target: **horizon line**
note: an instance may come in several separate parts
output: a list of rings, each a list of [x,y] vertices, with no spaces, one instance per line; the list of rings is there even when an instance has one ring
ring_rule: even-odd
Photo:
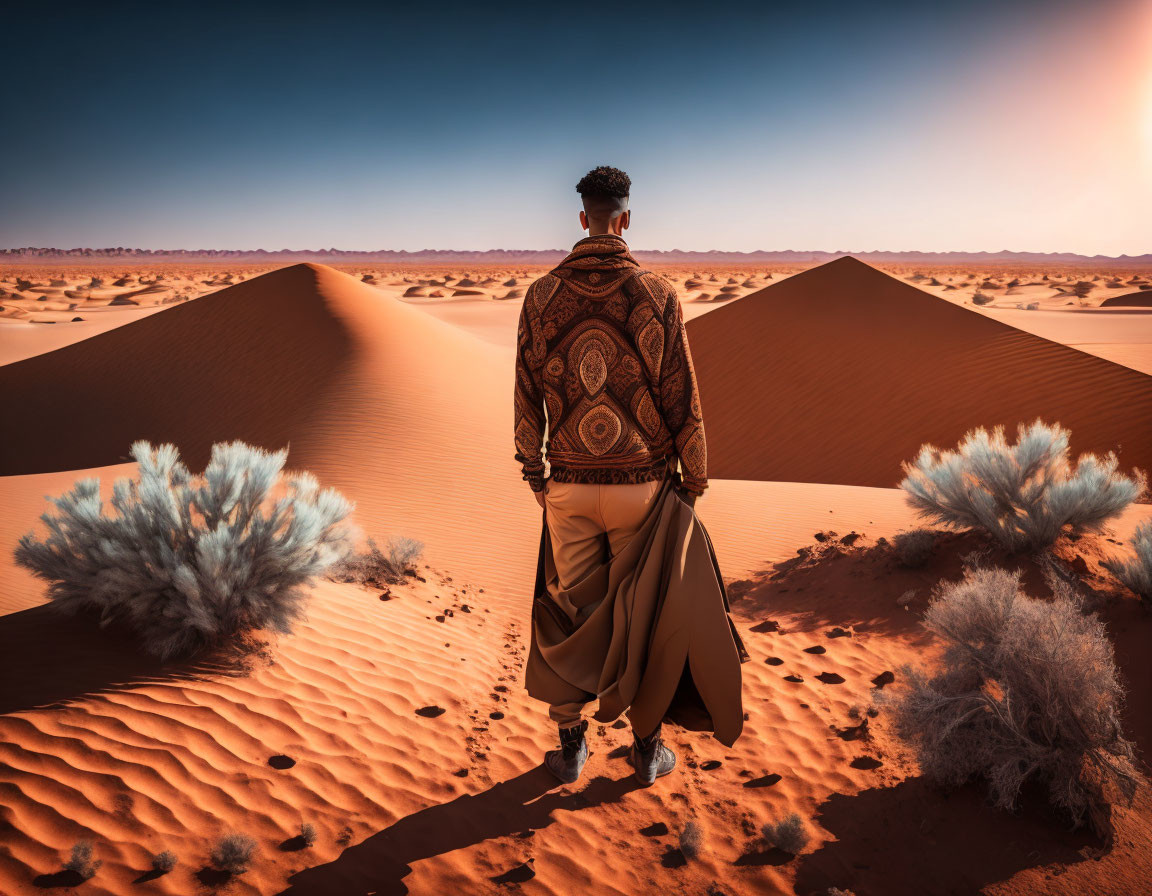
[[[199,254],[262,255],[398,255],[402,256],[468,254],[566,255],[571,250],[562,248],[537,249],[513,248],[468,249],[456,248],[389,249],[289,248],[272,249],[188,248],[147,249],[135,247],[78,247],[63,249],[52,247],[23,246],[0,249],[0,257],[19,257],[23,255],[62,256],[97,256],[118,257],[136,255],[154,256]],[[857,255],[904,256],[1018,256],[1071,257],[1089,260],[1152,260],[1152,252],[1135,255],[1124,253],[1117,255],[1087,254],[1070,251],[1004,250],[980,250],[862,249],[858,250],[788,249],[729,250],[725,249],[656,249],[630,248],[636,254],[705,256],[710,255],[749,256],[765,255],[812,256],[850,256]]]

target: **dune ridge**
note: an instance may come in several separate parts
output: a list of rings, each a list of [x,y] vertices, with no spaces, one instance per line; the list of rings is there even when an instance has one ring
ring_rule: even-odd
[[[134,439],[175,443],[191,469],[202,469],[213,441],[240,439],[266,448],[290,447],[288,466],[310,471],[357,502],[357,520],[372,536],[409,535],[427,543],[431,558],[474,569],[495,584],[514,582],[529,588],[535,544],[502,545],[502,532],[530,529],[539,512],[520,478],[511,441],[511,369],[499,350],[349,276],[320,265],[303,264],[271,272],[63,348],[0,368],[0,415],[21,437],[0,444],[0,475],[84,469],[123,462]]]
[[[1016,424],[1040,417],[1071,428],[1074,453],[1116,451],[1123,467],[1152,468],[1152,377],[1021,330],[922,291],[849,257],[796,275],[687,322],[706,422],[710,476],[723,479],[748,479],[892,487],[901,480],[900,462],[914,457],[924,442],[952,448],[971,427],[1003,424],[1014,435]]]
[[[976,785],[942,797],[919,778],[913,756],[867,708],[905,662],[932,662],[939,647],[917,624],[933,585],[959,574],[961,558],[984,543],[977,533],[944,536],[925,568],[903,569],[879,539],[916,523],[899,490],[858,485],[717,479],[696,507],[710,529],[750,662],[744,667],[746,728],[733,749],[669,726],[665,734],[681,759],[676,776],[643,790],[629,776],[627,727],[592,725],[591,757],[580,784],[561,788],[538,764],[555,730],[522,688],[531,582],[541,517],[510,456],[512,303],[472,303],[497,312],[471,319],[400,299],[334,270],[304,265],[267,275],[0,371],[1,409],[22,414],[0,458],[38,470],[0,481],[0,800],[0,894],[41,893],[75,841],[91,838],[104,865],[77,893],[202,893],[221,880],[204,866],[215,837],[238,829],[258,842],[252,869],[220,890],[237,896],[497,892],[632,894],[660,892],[823,893],[830,887],[896,896],[952,891],[1018,896],[1137,892],[1152,873],[1152,806],[1145,786],[1133,806],[1115,808],[1115,842],[1105,847],[1027,802],[1016,815],[991,811]],[[38,580],[12,566],[10,544],[33,525],[46,493],[59,493],[83,475],[130,475],[118,457],[136,437],[177,440],[195,468],[218,438],[291,443],[290,466],[306,467],[357,501],[356,517],[372,535],[404,534],[429,542],[429,562],[404,584],[371,589],[321,580],[294,635],[255,644],[253,652],[161,665],[119,635],[55,615]],[[872,432],[862,448],[835,443],[845,414],[839,388],[861,362],[882,368],[869,382],[899,382],[900,363],[915,375],[935,360],[955,364],[929,384],[955,398],[989,358],[1020,377],[1085,376],[1059,383],[1076,397],[1100,384],[1130,389],[1112,365],[1085,372],[1069,358],[1088,357],[994,322],[996,334],[938,310],[935,298],[860,265],[841,263],[761,302],[754,295],[701,315],[689,328],[722,314],[726,342],[692,338],[702,380],[720,384],[716,345],[773,349],[758,361],[773,370],[806,362],[814,380],[785,379],[803,413],[768,431],[743,402],[740,436],[773,459],[792,439],[824,450],[822,476],[868,472],[855,455],[896,442],[891,431]],[[1102,573],[1100,563],[1152,510],[1130,507],[1103,536],[1063,542],[1057,552],[1095,590],[1131,692],[1125,722],[1142,751],[1151,748],[1149,616]],[[754,845],[760,826],[793,812],[803,817],[813,840],[794,860]],[[908,432],[918,448],[922,427],[950,413],[870,399],[882,412],[877,427]],[[688,863],[676,850],[678,834],[690,820],[700,825],[704,849]],[[1021,565],[1030,592],[1045,593],[1035,561],[993,551],[992,563]],[[149,880],[150,855],[166,848],[181,861],[172,874]],[[878,322],[929,347],[917,355],[872,333]],[[732,420],[714,419],[705,394],[710,442],[722,446]],[[305,821],[317,829],[316,845],[301,850],[293,837]],[[779,330],[794,315],[796,347]]]
[[[1129,293],[1123,295],[1110,297],[1101,302],[1100,307],[1152,307],[1152,290],[1140,290],[1140,291]]]

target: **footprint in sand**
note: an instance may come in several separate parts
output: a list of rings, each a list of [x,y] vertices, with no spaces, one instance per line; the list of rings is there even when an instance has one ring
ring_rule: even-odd
[[[746,788],[760,788],[773,786],[781,780],[781,775],[775,773],[771,773],[748,781],[742,785]]]
[[[838,737],[844,740],[849,741],[864,739],[870,736],[868,719],[864,718],[859,725],[850,726],[840,729],[833,727]]]
[[[490,879],[494,882],[499,884],[524,883],[534,878],[536,873],[534,869],[534,859],[530,858],[526,862]]]
[[[435,718],[447,712],[444,708],[433,705],[422,707],[416,710],[416,714],[428,718]]]
[[[268,765],[277,770],[285,770],[291,768],[296,764],[297,761],[286,755],[279,754],[273,756],[268,759]]]
[[[846,682],[844,678],[838,674],[833,672],[823,672],[816,676],[817,679],[826,684],[838,684]]]
[[[815,645],[804,649],[805,653],[817,655],[821,655],[827,653],[826,648],[821,645]]]

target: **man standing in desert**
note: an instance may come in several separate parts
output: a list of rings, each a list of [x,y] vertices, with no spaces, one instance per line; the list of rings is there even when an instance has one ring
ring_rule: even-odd
[[[566,784],[576,781],[587,759],[585,704],[599,697],[598,721],[610,721],[628,709],[635,740],[628,760],[646,785],[675,769],[676,755],[661,739],[661,719],[674,711],[725,741],[739,733],[739,665],[747,656],[727,616],[727,600],[708,538],[691,508],[707,486],[705,437],[699,396],[680,305],[674,287],[662,277],[639,267],[622,235],[630,223],[630,177],[616,168],[598,167],[576,185],[584,204],[578,220],[587,233],[558,267],[529,286],[519,322],[514,405],[516,457],[544,515],[527,682],[529,693],[550,704],[549,716],[558,725],[561,748],[547,752],[544,765]]]

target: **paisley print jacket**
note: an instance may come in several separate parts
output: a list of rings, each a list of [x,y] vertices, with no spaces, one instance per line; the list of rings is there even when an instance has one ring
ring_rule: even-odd
[[[519,321],[514,401],[516,457],[532,490],[542,491],[546,474],[560,482],[631,483],[661,479],[678,458],[684,488],[699,495],[707,486],[705,437],[698,391],[680,305],[674,287],[662,277],[639,268],[623,238],[609,234],[581,239],[561,265],[529,286]]]

